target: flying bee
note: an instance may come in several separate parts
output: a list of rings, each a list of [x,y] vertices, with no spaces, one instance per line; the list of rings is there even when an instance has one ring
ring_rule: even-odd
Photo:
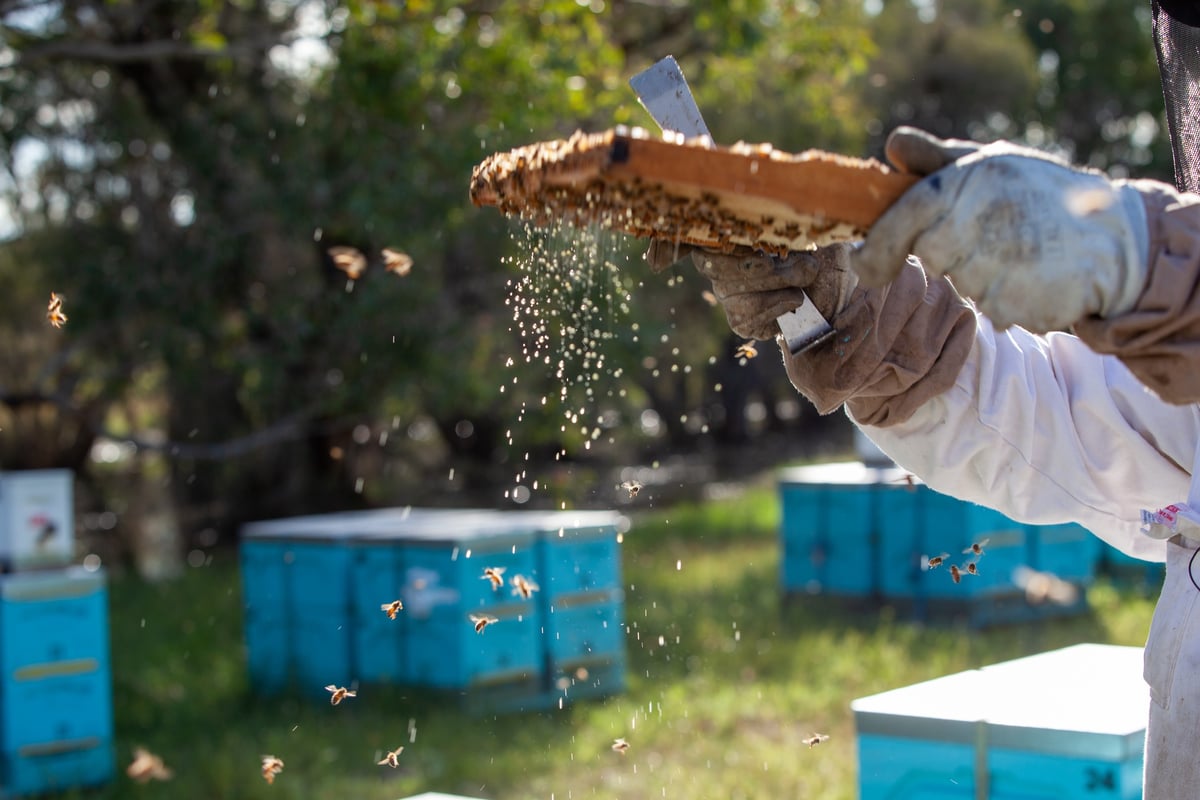
[[[393,248],[383,248],[382,255],[386,271],[393,273],[401,277],[405,276],[409,274],[414,263],[412,258],[408,254]]]
[[[805,744],[811,749],[818,745],[823,743],[829,739],[829,735],[822,734],[814,732],[811,737],[806,738],[801,741]]]
[[[758,353],[755,342],[751,341],[741,343],[735,352],[735,357],[750,359],[757,357]]]
[[[153,779],[166,781],[173,777],[172,770],[166,768],[162,758],[141,747],[135,747],[133,760],[126,769],[127,775],[139,783],[145,783]]]
[[[367,260],[364,254],[356,248],[348,246],[336,246],[328,248],[327,252],[335,267],[347,274],[350,280],[357,280],[363,273],[367,266]]]
[[[519,595],[523,599],[527,600],[531,598],[532,593],[538,590],[538,586],[521,575],[516,575],[510,580],[513,587],[513,594]]]
[[[63,297],[52,291],[47,308],[47,319],[54,328],[61,328],[68,320],[67,316],[62,311]]]
[[[502,576],[506,569],[503,567],[485,567],[482,574],[481,579],[491,580],[493,590],[498,590],[503,586],[504,582]]]
[[[630,498],[636,497],[644,486],[641,482],[634,480],[627,480],[620,485],[620,488],[628,492]]]
[[[989,542],[991,538],[986,538],[974,543],[969,547],[963,550],[964,555],[970,553],[981,557],[984,553],[984,548]]]
[[[378,765],[386,765],[394,768],[398,768],[398,758],[404,749],[404,747],[402,746],[394,750],[386,753],[385,757],[377,762]]]
[[[474,624],[474,629],[477,634],[482,634],[488,625],[498,622],[500,619],[486,615],[470,614],[469,618]]]
[[[352,698],[356,697],[356,691],[330,684],[324,688],[331,693],[330,704],[335,706],[347,698]]]
[[[968,562],[965,566],[965,570],[967,574],[974,575],[978,575],[979,573],[977,565],[975,562]]]
[[[704,290],[700,293],[702,298],[709,306],[715,306],[718,304],[718,300],[714,293],[708,290]]]
[[[389,618],[394,620],[396,617],[398,612],[403,609],[402,601],[398,599],[387,603],[381,604],[380,609],[386,613]]]
[[[922,555],[921,562],[922,569],[929,570],[935,569],[942,565],[949,556],[950,554],[944,552],[936,556],[931,557]]]
[[[628,742],[623,738],[616,738],[611,747],[612,750],[623,755],[627,752],[630,746]]]
[[[280,759],[272,755],[262,755],[262,775],[268,784],[273,784],[275,777],[284,769],[284,762]]]
[[[958,566],[952,564],[949,568],[952,580],[956,584],[960,583],[961,579],[962,573]]]

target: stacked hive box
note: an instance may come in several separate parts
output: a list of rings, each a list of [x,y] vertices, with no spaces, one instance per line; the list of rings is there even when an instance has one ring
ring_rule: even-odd
[[[357,671],[364,682],[395,682],[446,689],[521,682],[538,677],[541,665],[539,638],[541,617],[537,601],[514,596],[507,581],[517,574],[531,579],[535,572],[535,536],[531,531],[482,514],[467,513],[452,517],[419,517],[396,530],[368,532],[357,542],[355,618],[368,623],[358,628],[355,651]],[[401,599],[405,606],[394,621],[381,611],[381,603]],[[484,632],[476,634],[472,614],[499,620]],[[483,577],[485,566],[501,570],[499,587]]]
[[[101,783],[111,779],[114,771],[113,724],[107,617],[107,595],[104,574],[73,567],[63,570],[0,575],[0,768],[1,796],[33,794]]]
[[[0,472],[0,571],[17,571],[36,568],[57,568],[70,563],[74,555],[73,472],[63,469]]]
[[[1077,524],[1040,526],[1016,523],[1000,513],[937,493],[895,468],[871,468],[855,462],[792,469],[781,472],[779,483],[782,511],[782,581],[786,594],[820,593],[846,597],[885,600],[919,615],[966,614],[977,625],[1083,610],[1082,591],[1070,603],[1031,603],[1015,578],[1021,568],[1049,574],[1078,590],[1087,586],[1094,578],[1100,545],[1098,540]],[[976,560],[978,575],[964,575],[959,584],[950,580],[949,565],[962,565]],[[925,569],[922,557],[949,554],[943,567]],[[985,554],[978,558],[963,552],[973,544],[985,540]]]
[[[543,636],[546,670],[553,695],[563,698],[607,695],[623,691],[625,683],[624,618],[624,595],[621,585],[620,557],[613,514],[595,513],[568,518],[553,514],[541,515],[538,524],[538,573],[541,590],[538,595],[544,622]]]
[[[903,473],[868,469],[857,464],[841,464],[820,468],[800,468],[781,472],[779,483],[782,512],[781,522],[783,586],[787,592],[823,593],[849,597],[868,596],[876,592],[880,582],[880,561],[875,557],[879,545],[878,504],[874,497],[891,480],[903,480]]]
[[[247,645],[247,664],[252,683],[262,691],[273,692],[293,684],[318,693],[326,683],[348,684],[354,676],[351,661],[350,567],[352,554],[351,543],[357,521],[349,515],[333,515],[323,518],[301,518],[249,525],[241,545],[245,637]]]
[[[602,512],[513,512],[398,509],[252,523],[243,529],[242,554],[247,647],[252,683],[262,691],[276,691],[291,683],[317,693],[327,683],[396,683],[459,691],[477,708],[542,708],[561,699],[620,691],[623,686],[624,665],[618,539],[619,515]],[[509,581],[519,574],[540,587],[528,599],[519,595]],[[499,620],[477,635],[470,615],[485,615]],[[483,577],[484,567],[502,568],[503,585],[495,586]],[[401,599],[404,609],[392,620],[381,609],[382,604]]]
[[[1149,697],[1142,675],[1142,648],[1084,644],[952,675],[853,701],[857,738],[861,800],[890,800],[894,798],[1004,798],[1008,800],[1082,800],[1099,797],[1133,800],[1140,798],[1144,738]]]

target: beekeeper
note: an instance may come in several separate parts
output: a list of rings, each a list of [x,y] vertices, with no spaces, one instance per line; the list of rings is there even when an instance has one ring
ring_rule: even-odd
[[[781,347],[790,381],[824,414],[841,408],[885,453],[937,491],[996,509],[1018,521],[1037,524],[1078,522],[1118,549],[1140,558],[1167,562],[1167,575],[1146,645],[1145,674],[1152,696],[1145,762],[1145,799],[1172,800],[1200,795],[1200,762],[1195,749],[1200,726],[1200,611],[1193,613],[1200,591],[1200,491],[1192,513],[1187,503],[1200,445],[1200,208],[1200,197],[1154,181],[1115,181],[1012,145],[939,140],[916,129],[900,128],[887,141],[887,158],[899,169],[925,176],[882,216],[861,246],[837,245],[783,257],[691,251],[688,258],[709,279],[735,333],[765,340],[780,334],[775,317],[803,302],[804,293],[835,328],[832,339],[794,356]],[[677,258],[674,244],[653,244],[647,256],[656,268]]]

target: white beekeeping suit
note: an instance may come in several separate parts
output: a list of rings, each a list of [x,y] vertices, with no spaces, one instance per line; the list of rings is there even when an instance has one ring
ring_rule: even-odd
[[[1200,761],[1195,754],[1200,729],[1200,611],[1196,611],[1200,565],[1192,559],[1200,545],[1200,527],[1182,522],[1175,531],[1165,524],[1148,525],[1142,515],[1187,501],[1200,439],[1200,408],[1166,403],[1144,386],[1116,357],[1097,354],[1078,338],[1064,333],[1039,337],[1016,327],[999,334],[983,316],[979,317],[972,347],[952,387],[919,405],[910,417],[891,426],[863,428],[885,452],[939,491],[994,508],[1018,520],[1033,523],[1078,522],[1125,553],[1149,560],[1167,560],[1167,576],[1156,608],[1145,652],[1145,675],[1151,694],[1145,765],[1144,800],[1173,800],[1200,795]]]
[[[1170,526],[1175,508],[1187,502],[1200,435],[1200,198],[1152,181],[1118,182],[1009,145],[942,141],[913,129],[900,129],[889,138],[888,157],[902,170],[925,176],[879,219],[861,247],[838,245],[788,257],[690,252],[691,262],[710,280],[733,329],[744,336],[767,338],[779,309],[802,301],[804,290],[837,333],[823,344],[782,358],[790,379],[823,414],[844,407],[854,422],[890,457],[936,490],[995,509],[1019,521],[1038,524],[1077,522],[1127,554],[1168,564],[1145,653],[1145,676],[1151,690],[1144,787],[1146,800],[1200,797],[1200,611],[1195,610],[1200,593],[1200,527]]]

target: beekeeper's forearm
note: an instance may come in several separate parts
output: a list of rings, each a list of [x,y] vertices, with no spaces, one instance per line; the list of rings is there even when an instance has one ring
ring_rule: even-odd
[[[886,453],[938,491],[994,508],[1019,521],[1043,524],[1077,521],[1126,553],[1161,561],[1163,544],[1138,533],[1141,508],[1155,509],[1187,497],[1189,465],[1200,434],[1200,417],[1195,406],[1170,405],[1153,396],[1117,358],[1097,354],[1070,334],[1034,335],[1017,327],[1000,334],[980,315],[969,354],[951,387],[923,403],[902,422],[884,427],[865,425],[864,430]],[[851,405],[851,417],[864,423]]]
[[[1094,351],[1118,356],[1141,381],[1166,401],[1179,404],[1200,402],[1200,197],[1176,192],[1163,184],[1138,182],[1145,204],[1149,238],[1148,273],[1143,291],[1131,311],[1109,319],[1090,317],[1078,322],[1074,330]]]

